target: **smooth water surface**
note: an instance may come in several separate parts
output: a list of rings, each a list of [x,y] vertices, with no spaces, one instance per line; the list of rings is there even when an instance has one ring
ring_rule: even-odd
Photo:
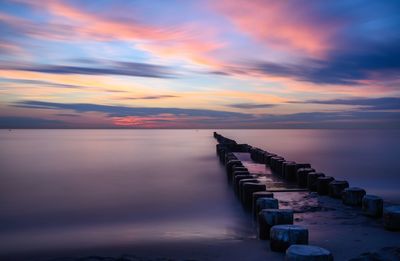
[[[247,143],[282,156],[287,160],[309,163],[318,171],[334,177],[339,180],[348,180],[351,186],[363,187],[370,194],[376,194],[394,203],[400,203],[400,130],[321,130],[221,130],[220,133],[228,137],[232,137],[239,143]]]
[[[1,194],[0,199],[0,253],[83,247],[92,247],[100,245],[121,244],[157,240],[205,238],[221,239],[252,235],[251,226],[240,223],[249,221],[229,189],[224,171],[217,158],[215,151],[215,142],[210,131],[180,130],[15,130],[11,131],[1,130],[0,137]]]
[[[0,255],[15,253],[115,245],[157,240],[192,239],[231,239],[254,236],[250,220],[243,212],[228,186],[223,168],[219,163],[215,154],[215,141],[212,137],[212,130],[0,130],[0,243]],[[248,143],[279,154],[291,160],[311,163],[317,170],[340,179],[347,179],[352,185],[364,187],[369,192],[380,195],[395,202],[400,202],[398,187],[400,183],[400,171],[398,159],[400,152],[400,131],[345,130],[221,130],[220,133],[244,143]]]

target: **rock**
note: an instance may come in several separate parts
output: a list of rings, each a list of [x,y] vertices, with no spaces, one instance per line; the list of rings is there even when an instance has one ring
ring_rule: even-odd
[[[388,230],[393,230],[395,231],[400,230],[400,205],[394,205],[396,206],[392,206],[384,208],[383,215],[383,220],[384,228]]]
[[[238,195],[239,193],[239,189],[240,181],[244,179],[252,180],[257,176],[249,175],[237,175],[236,177],[235,175],[234,181],[232,185],[235,193],[236,194]]]
[[[362,198],[364,197],[366,193],[364,189],[356,187],[350,187],[352,188],[347,188],[343,191],[342,198],[343,204],[353,206],[361,206],[362,202]]]
[[[286,250],[285,261],[333,261],[333,257],[330,251],[320,247],[311,245],[300,245],[294,244],[296,245],[292,245]]]
[[[282,176],[283,176],[285,180],[290,181],[296,181],[296,174],[297,172],[296,163],[292,161],[285,161],[283,165],[283,172]]]
[[[297,178],[297,184],[301,187],[307,187],[308,173],[316,171],[314,169],[310,168],[301,168],[297,170],[297,174],[296,180]]]
[[[279,156],[275,156],[271,158],[270,161],[270,167],[273,172],[275,171],[277,165],[277,161],[280,160],[284,160],[284,158]]]
[[[329,193],[329,185],[333,180],[334,182],[334,178],[329,176],[325,176],[323,177],[319,177],[317,178],[317,182],[316,187],[317,185],[317,190],[318,194],[323,195],[328,195]]]
[[[317,172],[310,172],[307,177],[307,188],[311,191],[317,191],[317,179],[320,177],[324,177],[325,175],[325,174]]]
[[[273,156],[274,157],[278,155],[271,153],[267,153],[265,156],[265,164],[268,166],[270,166],[271,162],[270,160]]]
[[[344,190],[345,189],[349,187],[349,183],[347,181],[343,181],[335,180],[329,183],[329,195],[332,197],[336,198],[340,198],[342,197],[342,193]]]
[[[283,159],[280,159],[276,160],[274,172],[279,176],[282,177],[282,170],[283,164],[285,161],[285,159],[281,158]]]
[[[248,175],[249,177],[250,173],[247,171],[234,171],[232,174],[231,180],[233,184],[234,183],[235,177],[241,175]]]
[[[296,244],[308,244],[308,231],[306,228],[296,225],[276,225],[271,228],[270,233],[270,246],[272,251],[283,252],[290,246]]]
[[[242,196],[241,200],[243,205],[246,210],[251,210],[252,204],[253,193],[257,192],[266,191],[266,186],[265,184],[255,183],[251,183],[247,182],[243,184],[242,189]]]
[[[247,182],[248,183],[257,183],[261,182],[259,180],[254,178],[249,178],[251,179],[243,179],[239,181],[238,192],[238,197],[240,201],[242,201],[243,185],[243,184]]]
[[[258,213],[257,214],[256,207],[256,200],[260,198],[274,198],[274,194],[271,192],[263,191],[261,192],[257,192],[253,193],[252,202],[252,207],[253,217],[256,218]]]
[[[261,210],[266,209],[278,209],[279,207],[279,203],[277,199],[273,198],[260,198],[256,200],[255,207],[255,211],[257,217]]]
[[[233,172],[232,173],[232,174],[227,176],[228,180],[228,182],[232,182],[233,183],[236,176],[243,175],[249,175],[251,174],[247,171],[235,171]]]
[[[272,226],[286,224],[293,224],[293,210],[285,209],[263,209],[265,210],[261,210],[258,214],[258,234],[260,239],[269,239],[270,235],[270,230]]]
[[[372,195],[365,195],[362,200],[362,209],[364,214],[368,216],[378,218],[382,216],[383,210],[383,199],[380,197]]]
[[[239,171],[247,171],[248,173],[248,169],[246,167],[242,166],[235,166],[232,168],[232,172]]]
[[[311,168],[311,164],[307,163],[298,163],[297,162],[296,167],[297,170],[301,168]]]

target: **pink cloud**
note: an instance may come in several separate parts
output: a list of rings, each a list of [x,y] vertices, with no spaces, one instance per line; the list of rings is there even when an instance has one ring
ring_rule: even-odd
[[[332,46],[331,38],[337,28],[335,24],[318,24],[314,23],[309,19],[312,14],[308,9],[303,6],[299,6],[295,1],[269,1],[253,0],[255,1],[239,0],[232,1],[228,0],[221,0],[212,3],[213,7],[224,15],[242,32],[249,35],[258,41],[269,47],[280,50],[299,53],[303,52],[309,55],[319,57],[323,56]]]
[[[20,0],[38,9],[46,9],[54,18],[43,31],[39,36],[52,40],[69,40],[73,41],[76,39],[99,41],[113,41],[117,40],[134,42],[136,47],[155,55],[168,58],[175,57],[202,65],[211,66],[216,66],[221,64],[214,56],[213,52],[223,47],[224,43],[216,38],[216,32],[209,29],[203,30],[201,26],[194,23],[175,26],[159,26],[143,23],[137,20],[124,20],[107,17],[80,9],[63,1],[42,1]],[[69,33],[64,32],[66,27]]]

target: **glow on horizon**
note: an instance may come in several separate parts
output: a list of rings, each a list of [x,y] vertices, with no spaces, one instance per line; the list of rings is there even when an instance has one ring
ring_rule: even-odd
[[[261,1],[134,1],[100,1],[93,2],[73,0],[7,0],[0,3],[0,127],[6,128],[338,128],[400,127],[400,31],[400,4],[396,1]]]

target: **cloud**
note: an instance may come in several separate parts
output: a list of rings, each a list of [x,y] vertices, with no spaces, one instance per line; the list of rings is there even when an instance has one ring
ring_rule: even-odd
[[[33,37],[41,40],[70,42],[74,43],[77,39],[81,41],[104,42],[120,41],[133,43],[132,47],[148,52],[156,56],[182,59],[194,63],[209,66],[214,66],[218,63],[212,53],[225,45],[220,41],[216,40],[212,28],[205,30],[193,22],[186,24],[173,25],[167,24],[157,25],[153,21],[147,22],[140,18],[141,10],[138,9],[138,5],[114,5],[111,12],[103,11],[93,12],[84,2],[75,5],[71,2],[60,0],[46,0],[39,2],[32,0],[23,0],[24,4],[37,12],[41,12],[44,17],[51,16],[50,23],[46,20],[34,21],[11,16],[0,16],[0,19],[13,35]]]
[[[212,2],[211,6],[220,13],[229,19],[236,27],[240,31],[250,36],[266,46],[274,49],[292,52],[300,52],[316,56],[320,56],[324,55],[326,51],[332,47],[331,38],[335,31],[337,26],[335,21],[324,19],[319,19],[321,15],[316,10],[317,6],[309,1],[304,2],[300,1],[295,2],[285,1],[267,1],[257,0],[253,1],[239,0],[234,1],[226,0]],[[314,22],[318,19],[318,23]]]
[[[262,125],[267,128],[396,128],[400,128],[400,112],[389,112],[367,111],[343,111],[339,112],[315,112],[299,113],[280,115],[264,115],[258,119],[260,125]]]
[[[127,97],[122,99],[135,100],[153,100],[157,99],[172,98],[176,98],[180,96],[172,95],[150,95],[152,96],[135,97]]]
[[[47,86],[59,88],[63,88],[80,89],[84,89],[88,87],[78,85],[64,84],[55,83],[47,81],[39,80],[24,79],[6,78],[0,78],[0,83],[4,82],[9,83],[14,83],[25,84],[43,86]]]
[[[61,128],[66,126],[65,122],[58,120],[52,120],[40,118],[30,117],[5,116],[0,116],[0,128],[54,128],[56,127]]]
[[[72,74],[95,75],[118,75],[140,77],[165,78],[170,78],[174,76],[170,69],[164,66],[143,63],[106,61],[108,62],[100,61],[91,61],[91,66],[80,66],[58,65],[50,65],[32,64],[28,65],[24,64],[0,64],[0,70],[11,70],[35,72],[55,74]]]
[[[300,63],[293,64],[255,61],[256,62],[245,63],[242,67],[232,68],[227,67],[227,73],[231,72],[238,74],[258,74],[270,76],[287,77],[296,80],[310,82],[320,84],[352,85],[359,84],[366,80],[399,80],[400,60],[400,35],[397,42],[372,45],[370,47],[364,46],[362,51],[353,51],[349,52],[340,50],[341,51],[332,52],[324,59],[308,59],[304,60]]]
[[[144,116],[166,114],[202,117],[220,118],[231,117],[240,118],[249,116],[246,114],[233,112],[212,110],[200,109],[167,108],[147,107],[129,107],[123,106],[101,105],[97,104],[75,103],[60,103],[36,101],[22,101],[16,103],[14,106],[22,108],[41,109],[70,110],[77,112],[97,112],[104,113],[111,117],[138,116]]]
[[[317,104],[340,105],[345,105],[362,106],[362,110],[400,110],[400,97],[383,97],[381,98],[352,98],[344,99],[322,100],[318,100],[296,101],[292,101],[289,103],[311,103]]]
[[[266,108],[270,108],[276,106],[276,104],[265,104],[247,103],[238,103],[234,104],[229,104],[225,106],[236,108],[243,109],[253,109]]]
[[[313,112],[286,114],[260,114],[256,115],[247,113],[241,113],[222,111],[194,109],[144,107],[134,107],[103,105],[95,104],[79,104],[59,103],[35,101],[21,101],[14,105],[19,108],[56,110],[63,114],[68,114],[72,111],[81,114],[82,117],[91,117],[82,113],[89,112],[97,112],[105,114],[105,124],[99,126],[118,127],[170,128],[400,128],[400,112],[392,111],[358,110],[354,110],[330,112]],[[69,127],[80,127],[79,123],[70,123]],[[84,126],[89,128],[90,124]]]

